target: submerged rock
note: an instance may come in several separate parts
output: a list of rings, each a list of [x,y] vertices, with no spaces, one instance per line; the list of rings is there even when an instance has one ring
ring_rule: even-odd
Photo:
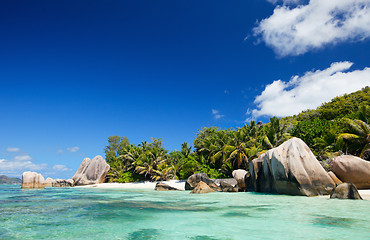
[[[157,191],[180,191],[179,189],[172,187],[164,183],[163,183],[160,182],[156,184],[155,189]]]
[[[106,162],[103,157],[102,157],[98,155],[91,160],[87,158],[84,159],[79,168],[75,174],[72,179],[74,180],[74,185],[86,185],[104,183],[105,179],[106,176],[110,168],[110,167]]]
[[[238,184],[239,189],[244,190],[242,191],[246,190],[246,180],[249,176],[251,174],[247,171],[242,169],[236,169],[238,170],[234,170],[232,173],[233,178],[237,181],[237,186]]]
[[[342,183],[336,187],[333,192],[330,196],[331,199],[335,198],[342,199],[353,199],[362,200],[362,198],[359,193],[355,185],[351,183]]]
[[[335,186],[334,182],[315,157],[307,145],[300,138],[292,138],[279,146],[266,152],[263,158],[263,163],[261,164],[261,158],[251,163],[250,168],[251,174],[250,185],[257,191],[269,193],[273,193],[293,195],[313,196],[330,194]]]
[[[66,180],[62,179],[55,179],[52,183],[52,187],[72,187],[73,185],[73,180],[71,179]]]
[[[201,181],[205,183],[211,188],[215,191],[219,191],[220,189],[208,176],[206,173],[195,173],[188,178],[185,184],[185,190],[192,190],[197,187],[197,186]]]
[[[45,180],[43,176],[39,173],[27,171],[22,174],[22,184],[21,188],[44,188],[45,186]]]
[[[206,193],[215,192],[215,190],[214,190],[206,183],[202,181],[200,181],[197,185],[190,193],[193,194],[197,194]]]
[[[354,184],[358,189],[370,189],[370,162],[354,156],[348,155],[343,155],[338,157],[334,158],[333,163],[333,171],[338,178],[343,182],[350,182]]]

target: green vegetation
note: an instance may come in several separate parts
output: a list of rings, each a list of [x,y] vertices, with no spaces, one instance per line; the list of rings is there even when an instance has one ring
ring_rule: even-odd
[[[4,175],[1,175],[0,178],[0,184],[18,184],[22,183],[22,180],[18,178],[14,178],[8,177]]]
[[[144,142],[137,145],[131,144],[126,137],[112,136],[108,138],[108,144],[105,149],[106,159],[111,168],[108,176],[111,182],[131,182],[149,180],[186,179],[192,174],[198,172],[205,172],[212,178],[230,177],[233,170],[240,168],[248,169],[250,161],[272,148],[276,147],[291,137],[297,137],[305,141],[325,167],[332,156],[342,152],[355,155],[370,161],[370,130],[368,121],[370,113],[370,101],[369,86],[357,92],[335,98],[330,102],[324,104],[315,110],[307,110],[297,115],[280,119],[275,117],[271,118],[269,123],[264,124],[253,121],[237,129],[220,129],[216,127],[205,127],[199,131],[194,141],[194,152],[188,143],[183,143],[180,151],[174,151],[170,152],[164,148],[163,143],[160,139],[152,139],[151,143]]]

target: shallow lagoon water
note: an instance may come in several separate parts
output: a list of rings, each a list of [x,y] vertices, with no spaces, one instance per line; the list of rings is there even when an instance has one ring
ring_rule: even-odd
[[[192,239],[196,240],[223,239],[368,239],[370,235],[370,201],[362,201],[329,199],[322,197],[306,197],[262,194],[254,193],[214,193],[199,195],[193,195],[188,192],[157,192],[153,190],[141,189],[134,190],[83,188],[46,188],[42,190],[22,190],[19,185],[0,185],[0,239]]]

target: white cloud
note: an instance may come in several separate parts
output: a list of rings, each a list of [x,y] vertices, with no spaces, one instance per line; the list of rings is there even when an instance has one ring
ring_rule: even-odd
[[[36,164],[30,161],[21,161],[14,159],[15,160],[0,159],[0,174],[10,175],[11,176],[15,176],[15,175],[19,176],[25,171],[39,171],[46,168],[48,164]]]
[[[76,147],[67,148],[68,151],[71,152],[77,152],[80,148],[76,146]]]
[[[221,115],[219,111],[215,109],[212,109],[212,114],[216,120],[221,118],[225,116],[223,115]]]
[[[271,16],[262,20],[254,30],[254,35],[259,37],[281,57],[289,55],[295,56],[303,54],[311,50],[318,49],[328,45],[349,41],[361,41],[370,37],[370,0],[311,0],[305,5],[291,6],[286,3],[299,3],[300,1],[285,0],[283,5],[278,5]],[[276,3],[279,1],[270,0],[270,2]]]
[[[9,152],[19,152],[20,150],[20,148],[14,147],[8,147],[6,151]]]
[[[60,171],[70,171],[72,170],[68,168],[64,165],[54,165],[53,168],[53,170]]]
[[[14,159],[17,161],[25,161],[32,160],[32,157],[28,155],[18,155],[17,157],[16,155]]]
[[[58,154],[62,154],[63,152],[62,148],[61,150],[60,148],[57,152]]]
[[[311,71],[307,72],[302,76],[294,76],[287,82],[277,80],[267,86],[261,94],[255,98],[255,103],[258,107],[252,111],[252,117],[256,118],[263,115],[282,117],[297,114],[304,110],[313,109],[330,100],[337,96],[356,91],[366,86],[370,86],[370,68],[365,68],[362,70],[355,70],[350,72],[346,71],[354,64],[346,61],[333,63],[330,67],[324,70]]]

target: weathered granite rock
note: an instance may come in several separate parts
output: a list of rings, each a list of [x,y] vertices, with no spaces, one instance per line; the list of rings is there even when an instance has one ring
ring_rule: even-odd
[[[242,169],[236,169],[238,170],[234,170],[232,173],[233,178],[237,181],[237,186],[238,184],[239,189],[244,190],[246,190],[246,180],[249,176],[251,174],[247,171]]]
[[[179,189],[172,187],[164,183],[159,182],[159,183],[156,184],[155,189],[157,191],[179,191]]]
[[[52,182],[55,180],[49,177],[44,181],[45,187],[52,187]]]
[[[203,173],[195,173],[188,178],[185,184],[185,190],[193,190],[201,181],[205,183],[211,188],[215,191],[219,191],[220,189],[208,176],[207,174]]]
[[[200,181],[197,185],[190,193],[193,194],[197,194],[206,193],[215,192],[215,190],[214,190],[206,183],[202,181]]]
[[[84,160],[77,171],[74,176],[76,180],[74,181],[74,185],[86,185],[104,183],[105,179],[106,176],[110,168],[110,167],[106,162],[103,157],[99,156],[94,157],[90,162],[86,157]]]
[[[220,183],[220,187],[222,192],[237,192],[239,191],[239,187],[237,186],[233,186],[230,184],[224,181],[221,181]]]
[[[261,187],[264,176],[263,173],[263,165],[265,153],[262,153],[258,158],[251,161],[249,167],[249,171],[250,175],[246,177],[246,185],[247,191],[261,192]]]
[[[73,182],[77,182],[78,179],[82,177],[81,176],[86,170],[86,169],[90,163],[91,161],[91,159],[89,158],[84,158],[78,169],[72,178]]]
[[[313,196],[329,194],[331,193],[335,186],[334,182],[315,157],[307,145],[300,139],[296,138],[292,138],[282,144],[276,148],[270,150],[265,153],[262,166],[259,166],[261,159],[257,159],[254,163],[251,164],[251,181],[257,191],[271,193],[294,195]],[[261,168],[263,168],[263,173],[262,175]]]
[[[328,172],[329,175],[337,186],[342,183],[342,181],[338,179],[336,175],[331,171]]]
[[[354,156],[348,155],[343,155],[333,159],[333,171],[338,178],[343,182],[350,182],[354,184],[358,189],[370,189],[370,162]]]
[[[331,200],[332,198],[345,199],[353,199],[362,200],[362,198],[359,193],[355,185],[351,183],[342,183],[335,188],[333,192],[330,196]]]
[[[211,179],[216,185],[220,186],[221,182],[225,182],[233,186],[236,186],[237,185],[237,181],[233,178],[221,178],[219,179]]]
[[[55,179],[52,183],[52,187],[72,187],[73,185],[73,180],[71,179],[66,180],[62,179]]]
[[[44,178],[41,174],[34,172],[27,171],[22,174],[22,184],[21,188],[44,188],[45,186],[44,181],[45,183],[45,180]]]

